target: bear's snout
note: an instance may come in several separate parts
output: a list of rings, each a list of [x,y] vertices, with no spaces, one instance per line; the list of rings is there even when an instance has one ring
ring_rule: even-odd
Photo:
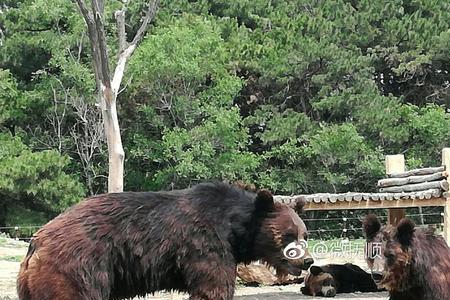
[[[383,277],[384,277],[382,272],[380,272],[372,271],[371,276],[372,279],[378,287],[382,287],[382,281]]]
[[[302,270],[308,270],[313,263],[314,263],[314,259],[310,257],[306,257],[306,258],[299,260],[293,261],[289,261],[285,260],[283,265],[279,267],[284,270],[291,275],[295,276],[299,276],[302,274]]]
[[[334,288],[330,288],[326,290],[324,294],[325,297],[335,297],[336,295],[336,290]]]
[[[309,269],[310,266],[314,264],[314,259],[310,257],[306,258],[304,261],[304,265],[305,269]]]

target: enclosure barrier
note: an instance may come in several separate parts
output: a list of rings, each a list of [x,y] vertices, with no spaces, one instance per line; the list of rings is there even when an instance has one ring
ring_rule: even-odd
[[[293,204],[296,198],[301,196],[305,198],[307,202],[304,210],[338,210],[371,209],[388,209],[388,224],[396,225],[405,215],[405,208],[439,206],[444,207],[444,239],[450,244],[450,200],[449,187],[450,179],[448,175],[450,168],[450,148],[444,148],[442,151],[442,166],[438,167],[417,169],[405,171],[405,160],[403,154],[395,155],[387,155],[385,161],[387,178],[379,180],[377,186],[380,192],[374,193],[351,192],[335,194],[329,193],[308,194],[310,195],[275,196],[276,201],[288,204]]]

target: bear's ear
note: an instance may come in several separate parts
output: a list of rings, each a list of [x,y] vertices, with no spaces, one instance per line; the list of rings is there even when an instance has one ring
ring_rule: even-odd
[[[306,204],[307,203],[306,198],[305,196],[299,196],[295,198],[294,201],[293,209],[299,214],[304,213],[304,207]]]
[[[323,269],[319,266],[311,266],[309,271],[313,276],[317,276],[321,274],[322,272],[323,274]]]
[[[274,205],[274,201],[273,196],[268,190],[264,189],[260,189],[259,191],[258,189],[257,195],[255,201],[255,207],[257,211],[269,211],[273,210]]]
[[[378,233],[381,228],[381,224],[378,219],[376,215],[372,214],[368,214],[370,215],[367,215],[363,222],[363,228],[366,239],[370,240],[371,239]]]
[[[411,243],[412,237],[415,230],[415,224],[409,219],[402,219],[397,226],[396,234],[396,238],[400,243],[402,246],[409,247]]]

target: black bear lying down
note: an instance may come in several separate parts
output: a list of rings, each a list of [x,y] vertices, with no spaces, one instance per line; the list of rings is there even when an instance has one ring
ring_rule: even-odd
[[[319,267],[320,266],[312,266],[310,269],[308,274],[305,279],[305,286],[301,290],[303,294],[307,295],[316,296],[333,297],[338,293],[349,293],[358,291],[361,292],[375,292],[379,290],[371,275],[355,265],[348,263],[343,265],[331,264]]]
[[[285,204],[275,203],[271,194],[265,190],[252,193],[237,187],[221,183],[199,184],[190,189],[169,192],[113,193],[92,197],[81,202],[40,229],[33,237],[27,254],[21,266],[18,278],[18,292],[20,300],[101,300],[130,298],[161,290],[176,290],[189,293],[191,300],[231,300],[233,296],[237,264],[261,260],[275,267],[278,273],[298,275],[312,264],[313,260],[306,250],[298,249],[304,255],[286,258],[285,253],[291,253],[289,246],[307,239],[306,226],[293,209]],[[295,207],[298,211],[305,203],[303,199]]]

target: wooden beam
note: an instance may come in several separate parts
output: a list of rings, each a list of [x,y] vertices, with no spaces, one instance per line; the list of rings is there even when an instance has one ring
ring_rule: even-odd
[[[434,198],[434,197],[430,199],[405,199],[392,201],[390,200],[380,200],[376,201],[372,200],[359,202],[355,201],[347,202],[347,201],[331,203],[330,202],[324,203],[319,203],[309,202],[305,205],[304,210],[341,210],[370,209],[375,209],[404,210],[404,208],[421,207],[443,206],[444,207],[447,203],[447,199],[443,197]],[[398,219],[398,215],[394,215],[393,218],[397,217]]]
[[[385,159],[385,163],[386,173],[388,176],[394,174],[405,173],[405,162],[404,155],[400,154],[401,155],[387,155]],[[394,226],[397,225],[400,220],[405,217],[405,208],[388,208],[388,223]],[[400,204],[405,204],[403,199],[402,201],[390,201],[397,204],[402,203]],[[379,202],[384,202],[383,200]]]
[[[427,175],[417,176],[413,176],[402,178],[388,178],[379,180],[377,184],[377,187],[381,188],[385,187],[400,186],[411,184],[427,182],[435,181],[440,180],[448,176],[446,171],[443,172],[438,172],[433,174]]]
[[[444,208],[444,237],[448,244],[450,245],[450,198],[447,193],[446,202]],[[444,148],[442,151],[442,165],[445,166],[446,170],[449,171],[450,169],[450,148]],[[450,184],[450,179],[448,176],[447,180]]]
[[[402,219],[405,217],[405,209],[403,208],[394,208],[388,210],[388,224],[397,225],[400,221]]]
[[[400,186],[394,186],[382,188],[379,189],[380,192],[397,193],[405,192],[420,191],[430,189],[439,189],[439,188],[445,191],[449,191],[449,184],[447,180],[448,179],[444,179],[440,181],[422,182],[423,183],[408,184]]]
[[[394,175],[392,174],[404,173],[405,167],[405,161],[404,156],[403,154],[399,154],[397,155],[386,155],[385,160],[385,166],[386,174],[390,176]]]
[[[347,201],[348,202],[355,202],[372,200],[375,201],[381,200],[400,201],[407,199],[421,199],[419,200],[435,198],[447,197],[447,192],[443,193],[442,189],[429,189],[425,190],[406,193],[351,193],[331,194],[325,193],[305,195],[295,195],[291,196],[275,195],[273,199],[277,202],[295,206],[297,198],[300,197],[305,198],[307,202],[322,203],[331,203]]]
[[[435,167],[425,168],[415,169],[407,171],[388,173],[389,178],[403,178],[412,176],[423,175],[427,175],[439,172],[443,172],[445,169],[444,165],[440,167]]]

